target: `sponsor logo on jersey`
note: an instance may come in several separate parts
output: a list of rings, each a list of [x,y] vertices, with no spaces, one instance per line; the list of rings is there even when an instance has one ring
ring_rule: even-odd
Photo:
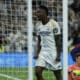
[[[52,32],[46,31],[42,31],[41,30],[40,35],[45,36],[50,36],[48,35]]]

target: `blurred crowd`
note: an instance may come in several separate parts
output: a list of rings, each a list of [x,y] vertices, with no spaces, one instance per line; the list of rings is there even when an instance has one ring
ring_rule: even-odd
[[[68,6],[68,29],[69,33],[68,31],[69,35],[68,33],[69,37],[68,35],[69,43],[69,48],[70,50],[76,46],[80,46],[80,0],[71,0]],[[71,1],[72,1],[72,2],[71,3]]]
[[[0,0],[0,53],[1,51],[1,50],[5,52],[12,52],[19,51],[17,52],[27,51],[28,46],[27,43],[27,32],[28,28],[27,25],[27,4],[26,0]],[[61,28],[62,30],[62,0],[34,0],[32,1],[33,9],[33,13],[35,12],[39,5],[46,5],[49,9],[49,18],[52,18],[59,22]],[[35,15],[33,15],[33,23],[35,27],[35,23],[37,22],[37,19]],[[33,45],[34,47],[36,43],[36,39],[34,38],[33,38]]]
[[[27,23],[27,7],[26,3],[27,4],[25,0],[0,0],[0,48],[3,48],[4,45],[4,49],[1,50],[4,50],[6,52],[12,52],[19,51],[19,52],[23,51],[27,51],[27,36],[26,38],[27,32],[27,25],[26,27]]]

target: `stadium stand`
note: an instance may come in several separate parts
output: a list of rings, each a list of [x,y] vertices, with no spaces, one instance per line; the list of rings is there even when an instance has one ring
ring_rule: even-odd
[[[8,51],[24,51],[22,50],[26,51],[27,49],[27,38],[26,34],[27,30],[27,25],[26,27],[27,23],[27,16],[26,18],[27,14],[26,11],[27,13],[27,8],[25,0],[0,0],[0,32],[2,32],[2,36],[3,34],[5,38],[3,38],[7,41],[6,42],[5,44],[3,40],[3,44],[5,48],[5,52]]]
[[[4,46],[4,52],[11,52],[15,51],[14,52],[18,51],[19,52],[23,51],[27,51],[27,28],[28,30],[27,25],[27,4],[25,0],[0,0],[0,33],[1,31],[3,36],[4,34],[4,39],[6,40],[4,43],[4,40],[2,45]],[[55,20],[59,22],[59,23],[62,28],[62,0],[46,0],[48,1],[42,0],[33,0],[33,6],[34,12],[40,4],[45,5],[48,7],[49,7],[49,14],[50,16],[48,17],[51,17],[55,19]],[[33,14],[33,21],[35,24],[36,19],[37,20],[35,16]],[[33,45],[35,43],[34,41]]]
[[[69,8],[68,11],[69,9],[68,14],[69,12],[68,17],[68,27],[69,31],[68,29],[69,33],[69,47],[72,48],[73,46],[80,45],[80,1],[78,0],[70,0],[73,1],[69,4]]]

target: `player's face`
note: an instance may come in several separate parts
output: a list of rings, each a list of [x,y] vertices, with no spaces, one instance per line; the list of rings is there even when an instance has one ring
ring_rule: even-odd
[[[39,20],[43,20],[43,19],[45,15],[46,14],[44,9],[40,9],[36,11],[38,12],[36,13]]]
[[[79,55],[76,59],[76,61],[79,65],[80,63],[80,57]]]

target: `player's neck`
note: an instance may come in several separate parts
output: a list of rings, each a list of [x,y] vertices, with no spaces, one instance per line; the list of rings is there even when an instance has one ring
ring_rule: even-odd
[[[49,19],[47,17],[42,20],[42,24],[44,25],[48,23]]]

